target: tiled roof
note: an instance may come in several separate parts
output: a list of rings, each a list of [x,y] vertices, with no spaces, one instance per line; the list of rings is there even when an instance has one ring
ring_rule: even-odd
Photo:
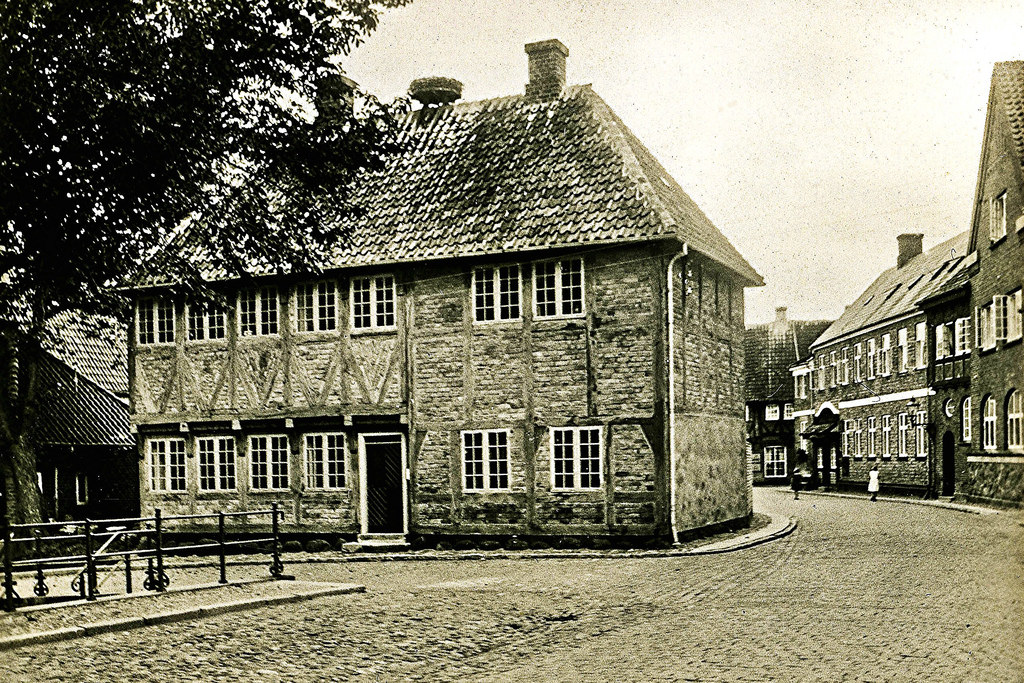
[[[130,446],[135,443],[129,432],[129,411],[127,403],[84,377],[59,360],[44,353],[39,369],[40,406],[35,436],[40,444]]]
[[[329,264],[340,267],[528,251],[578,245],[675,238],[726,266],[751,284],[764,284],[761,278],[590,86],[569,86],[559,98],[537,102],[519,95],[413,111],[403,120],[401,136],[406,150],[392,158],[383,171],[365,175],[354,188],[354,201],[366,211],[355,223],[349,245],[333,253]],[[213,279],[224,275],[207,269],[205,275]]]
[[[1024,61],[995,62],[993,73],[993,89],[998,90],[1009,124],[1010,131],[1018,159],[1018,163],[1024,166]]]
[[[49,351],[62,361],[101,387],[116,395],[126,397],[128,393],[127,331],[125,325],[113,319],[92,317],[87,318],[69,313],[63,313],[50,320],[50,329],[58,338],[57,345]]]
[[[811,346],[815,348],[857,330],[918,310],[917,302],[937,292],[951,280],[959,276],[973,261],[973,255],[967,256],[968,230],[908,260],[902,268],[893,267],[883,272]]]
[[[745,382],[747,400],[766,400],[771,399],[784,400],[793,398],[794,389],[789,367],[808,355],[811,343],[830,325],[832,321],[803,321],[792,320],[747,326],[745,334],[744,343]]]

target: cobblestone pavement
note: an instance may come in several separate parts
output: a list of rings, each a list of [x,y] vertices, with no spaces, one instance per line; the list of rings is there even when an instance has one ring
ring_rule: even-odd
[[[785,491],[757,490],[757,509],[796,517],[801,525],[793,535],[758,547],[721,555],[671,558],[289,565],[301,579],[365,583],[368,592],[73,641],[0,652],[0,680],[91,681],[226,680],[230,681],[325,680],[434,680],[1011,681],[1024,681],[1024,522],[1019,514],[978,515],[921,506],[822,497],[793,501]]]

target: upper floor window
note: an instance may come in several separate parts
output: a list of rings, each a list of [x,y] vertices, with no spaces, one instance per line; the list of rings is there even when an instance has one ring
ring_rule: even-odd
[[[793,412],[794,412],[792,403],[785,403],[783,407],[783,420],[793,420]]]
[[[602,460],[601,427],[551,428],[552,462],[552,484],[554,489],[599,489],[601,485]]]
[[[990,395],[983,400],[982,427],[982,444],[984,449],[993,450],[997,448],[996,431],[997,412],[996,401],[994,397]]]
[[[850,380],[850,359],[849,357],[850,351],[849,347],[843,347],[841,351],[841,382],[845,385],[849,384]]]
[[[961,407],[961,438],[963,442],[970,442],[972,438],[972,428],[973,424],[972,419],[972,400],[970,396],[964,398]]]
[[[836,387],[838,380],[838,367],[837,354],[834,350],[829,353],[829,387]]]
[[[146,298],[138,300],[137,337],[139,344],[173,343],[175,339],[175,312],[173,303],[161,298]]]
[[[541,318],[582,315],[584,311],[583,272],[583,261],[577,258],[560,261],[541,262],[534,265],[534,317]]]
[[[953,355],[953,340],[952,325],[947,323],[935,325],[935,357],[936,361],[940,360]]]
[[[915,327],[916,367],[920,369],[925,367],[927,363],[926,353],[927,345],[927,322],[918,322]]]
[[[1022,328],[1024,328],[1022,305],[1022,290],[1019,288],[1005,297],[1006,301],[1007,313],[1006,340],[1010,341],[1018,339],[1022,337]]]
[[[380,276],[351,279],[351,299],[352,325],[353,329],[391,329],[396,326],[395,303],[395,282],[391,275]]]
[[[196,303],[188,305],[188,341],[218,340],[226,338],[226,315],[222,309],[203,304]]]
[[[877,428],[876,417],[871,416],[867,418],[868,428],[868,457],[873,458],[877,457]]]
[[[875,379],[876,365],[875,361],[876,357],[876,343],[875,339],[869,339],[867,342],[867,375],[868,379]]]
[[[954,351],[955,355],[964,355],[970,352],[970,317],[957,318],[954,324]]]
[[[897,366],[898,372],[906,372],[909,367],[909,356],[908,333],[907,327],[898,329],[897,346]]]
[[[232,490],[236,489],[235,456],[235,442],[233,437],[203,437],[196,439],[196,443],[199,471],[199,489],[204,491],[225,490]]]
[[[768,404],[765,408],[765,421],[775,421],[779,420],[780,412],[778,404]]]
[[[504,491],[509,489],[509,430],[504,430],[462,431],[463,443],[463,478],[465,491]]]
[[[240,336],[275,335],[279,334],[279,304],[277,287],[266,286],[253,289],[244,290],[239,293],[239,307],[238,311],[239,331]]]
[[[882,336],[882,341],[879,358],[882,376],[887,376],[891,374],[892,367],[891,348],[891,334],[887,333]]]
[[[915,425],[915,435],[917,451],[917,457],[922,458],[927,456],[928,450],[928,442],[926,430],[927,415],[926,411],[918,411],[916,414]]]
[[[334,281],[321,281],[313,283],[306,283],[298,285],[295,290],[296,332],[302,332],[334,331],[337,326],[336,297],[336,287]]]
[[[306,482],[306,489],[327,490],[342,489],[346,487],[345,440],[342,433],[319,433],[317,434],[306,434],[303,441]]]
[[[1006,202],[1007,196],[1005,191],[992,199],[990,205],[990,241],[995,242],[1006,236],[1007,231],[1006,218]]]
[[[150,490],[154,492],[182,492],[186,490],[185,459],[185,443],[183,439],[174,438],[170,439],[148,439],[149,471]]]
[[[473,271],[474,319],[477,322],[519,320],[521,316],[521,306],[520,269],[518,265],[493,267],[477,268]]]
[[[1007,398],[1006,417],[1006,425],[1007,447],[1012,450],[1020,450],[1024,449],[1024,397],[1020,391],[1016,390],[1012,390]]]
[[[764,475],[766,478],[781,477],[785,477],[787,473],[786,454],[786,449],[782,446],[769,446],[764,448]]]
[[[891,433],[891,415],[886,414],[882,416],[882,457],[887,459],[891,457],[892,450]]]
[[[907,457],[908,453],[908,434],[909,422],[907,413],[898,413],[898,457]]]
[[[254,490],[286,490],[289,485],[289,444],[287,435],[270,435],[266,436],[251,436],[249,443],[249,453],[251,469],[250,476],[250,487]]]

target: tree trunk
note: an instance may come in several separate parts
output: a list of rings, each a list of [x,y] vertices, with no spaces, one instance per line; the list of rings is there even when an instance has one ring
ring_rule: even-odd
[[[8,510],[9,518],[12,523],[33,523],[41,521],[41,513],[36,471],[37,466],[35,450],[31,444],[23,437],[11,445],[11,459],[13,466],[13,472],[6,477],[8,488]]]

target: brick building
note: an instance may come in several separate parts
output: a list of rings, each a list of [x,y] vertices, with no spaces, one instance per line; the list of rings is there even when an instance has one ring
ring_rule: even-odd
[[[832,322],[789,320],[786,307],[777,307],[775,320],[771,323],[747,326],[744,341],[746,416],[746,429],[754,484],[786,482],[796,463],[794,444],[794,385],[789,367],[808,354],[810,345]]]
[[[811,357],[792,367],[796,398],[797,446],[806,452],[816,481],[825,486],[866,487],[869,469],[878,464],[882,489],[932,495],[944,475],[941,462],[936,459],[933,439],[938,408],[930,399],[934,393],[929,381],[930,342],[929,320],[917,303],[945,289],[951,283],[959,282],[973,258],[967,256],[968,236],[965,232],[922,253],[922,234],[899,235],[897,264],[880,275],[811,346]],[[970,331],[961,323],[948,340],[953,356],[970,357]]]
[[[456,102],[461,85],[450,79],[425,79],[411,93],[425,104],[402,122],[406,151],[359,185],[357,199],[368,211],[353,225],[353,238],[316,282],[252,272],[255,279],[214,278],[233,305],[229,311],[207,311],[171,297],[156,283],[139,289],[131,356],[132,418],[138,432],[142,508],[177,513],[265,507],[272,500],[286,503],[288,529],[350,535],[537,535],[662,536],[747,518],[752,508],[743,446],[743,287],[762,284],[758,275],[590,86],[565,86],[566,48],[556,40],[527,45],[530,68],[526,94],[469,103]]]
[[[1022,342],[1022,286],[1024,282],[1024,61],[996,63],[993,71],[970,235],[970,247],[978,257],[970,272],[970,296],[973,309],[976,348],[972,358],[970,403],[963,409],[961,439],[970,446],[960,493],[969,500],[1020,506],[1024,500],[1024,364]]]

